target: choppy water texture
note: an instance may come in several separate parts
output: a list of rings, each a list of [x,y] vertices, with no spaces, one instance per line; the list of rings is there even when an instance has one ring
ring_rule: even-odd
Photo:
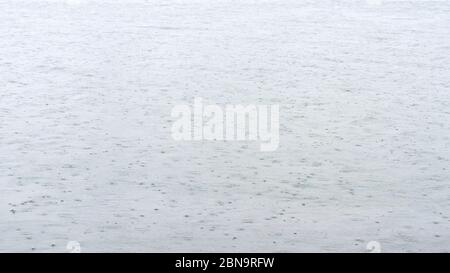
[[[450,241],[450,76],[450,1],[206,1],[46,1],[0,1],[0,251],[66,251],[67,241],[78,241],[83,251],[343,251],[365,252],[368,241],[379,241],[383,251],[449,251]],[[176,142],[171,139],[171,109],[175,104],[192,102],[194,97],[202,97],[206,103],[259,104],[280,104],[280,148],[272,153],[261,153],[257,142]]]

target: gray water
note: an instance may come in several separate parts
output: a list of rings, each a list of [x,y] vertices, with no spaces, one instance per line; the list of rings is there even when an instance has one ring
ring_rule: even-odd
[[[382,252],[449,251],[450,239],[450,163],[450,1],[206,1],[86,1],[24,1],[0,0],[0,235],[0,252],[65,252],[68,241],[77,241],[84,252],[99,251],[251,251],[266,252],[339,251],[366,252],[369,241],[379,242]],[[195,96],[216,104],[280,104],[280,148],[274,152],[260,152],[258,142],[178,142],[171,139],[172,107],[181,103],[192,103]]]

